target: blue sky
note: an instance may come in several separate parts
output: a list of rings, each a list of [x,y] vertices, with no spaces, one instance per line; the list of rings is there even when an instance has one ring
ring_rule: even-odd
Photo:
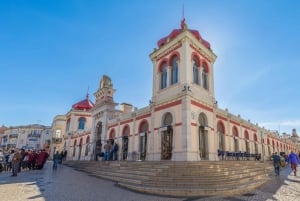
[[[13,0],[9,1],[0,1],[0,88],[1,92],[0,125],[11,126],[24,125],[36,123],[50,125],[55,115],[67,113],[73,104],[85,98],[88,91],[92,101],[96,100],[93,95],[98,88],[101,77],[105,74],[111,77],[116,90],[115,101],[119,103],[125,102],[130,103],[139,108],[147,106],[148,102],[152,95],[152,64],[149,56],[159,39],[167,35],[175,28],[179,28],[182,15],[182,7],[184,3],[184,14],[189,28],[198,30],[203,38],[210,42],[214,52],[218,57],[214,65],[215,85],[215,96],[221,109],[228,108],[229,112],[263,126],[268,129],[291,133],[292,128],[300,129],[300,119],[299,115],[300,101],[299,83],[300,67],[299,49],[300,43],[300,2],[294,1],[226,0],[222,1],[212,0],[150,0],[107,1],[89,0],[35,0]]]

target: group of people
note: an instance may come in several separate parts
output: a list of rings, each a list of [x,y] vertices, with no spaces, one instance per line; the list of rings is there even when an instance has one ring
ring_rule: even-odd
[[[103,160],[105,161],[114,160],[118,160],[118,153],[119,147],[116,141],[112,140],[107,140],[106,144],[104,146],[104,156]]]
[[[279,156],[277,152],[276,152],[272,154],[272,159],[275,171],[275,175],[279,176],[280,172],[280,167],[284,167],[286,164],[290,164],[291,169],[295,176],[297,175],[297,167],[299,163],[300,165],[300,151],[298,156],[294,151],[290,151],[292,152],[288,155]]]
[[[17,173],[21,172],[21,170],[29,169],[27,170],[41,169],[43,168],[46,161],[49,156],[49,155],[44,149],[37,151],[33,150],[17,149],[12,149],[7,153],[9,154],[1,154],[4,156],[5,160],[5,170],[9,171],[11,170],[12,171],[12,175],[10,176],[17,176]]]

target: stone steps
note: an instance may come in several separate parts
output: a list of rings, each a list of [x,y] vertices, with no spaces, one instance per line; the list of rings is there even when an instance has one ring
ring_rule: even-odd
[[[269,175],[273,170],[271,163],[264,163],[252,161],[246,161],[238,162],[232,161],[228,162],[220,161],[181,162],[140,162],[118,161],[105,162],[101,161],[97,162],[93,161],[67,161],[65,164],[87,173],[93,176],[115,181],[120,185],[129,189],[153,194],[175,196],[189,196],[212,195],[220,195],[225,193],[234,194],[239,192],[252,190],[267,181]]]
[[[127,183],[125,183],[119,182],[118,185],[125,188],[132,190],[146,193],[166,196],[185,197],[202,196],[231,195],[235,195],[245,193],[256,188],[260,186],[267,181],[263,180],[255,180],[242,185],[234,185],[225,187],[221,186],[214,188],[207,186],[199,188],[199,187],[194,188],[189,186],[181,187],[183,186],[177,187],[172,187],[166,186],[162,188],[155,186],[150,186],[138,185]]]

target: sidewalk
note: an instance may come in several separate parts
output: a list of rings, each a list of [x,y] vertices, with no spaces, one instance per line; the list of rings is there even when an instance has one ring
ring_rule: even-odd
[[[292,172],[290,166],[287,166],[283,169],[281,169],[280,176],[275,176],[275,172],[269,181],[257,189],[252,192],[245,194],[241,196],[225,197],[218,197],[198,199],[197,201],[254,201],[300,201],[300,166],[298,166],[298,174],[296,177]]]
[[[240,196],[224,197],[206,197],[178,198],[164,197],[139,193],[127,190],[116,186],[114,182],[90,176],[83,172],[76,171],[66,166],[60,165],[57,171],[51,171],[52,162],[48,162],[44,169],[42,170],[27,171],[19,173],[17,177],[10,177],[11,173],[0,173],[0,197],[1,201],[24,201],[28,200],[33,201],[296,201],[300,200],[300,167],[298,166],[299,176],[294,176],[289,166],[283,169],[280,176],[273,175],[269,181],[255,191]]]

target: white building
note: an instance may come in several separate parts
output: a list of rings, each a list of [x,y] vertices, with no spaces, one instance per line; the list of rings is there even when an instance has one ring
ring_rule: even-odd
[[[14,148],[33,149],[48,149],[50,145],[51,133],[51,127],[37,124],[31,124],[33,125],[8,127],[4,132],[2,140],[3,138],[6,141],[2,141],[2,146],[6,149]]]

